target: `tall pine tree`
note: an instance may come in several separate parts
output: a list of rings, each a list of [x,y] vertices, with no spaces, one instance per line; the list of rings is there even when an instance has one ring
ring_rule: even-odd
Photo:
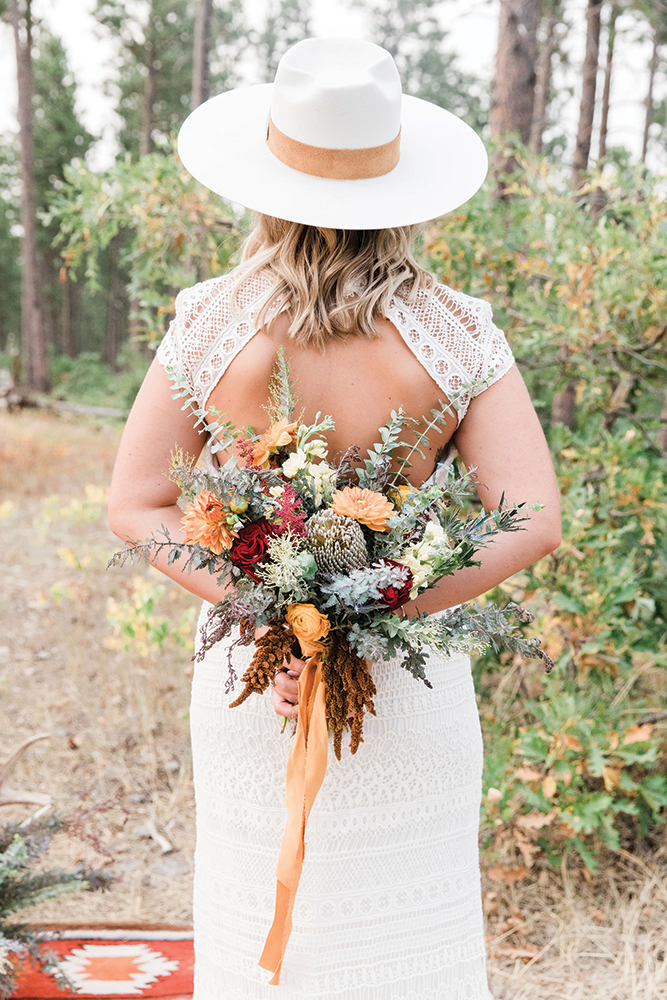
[[[35,180],[38,211],[47,211],[52,191],[59,189],[64,179],[64,167],[76,159],[83,160],[94,139],[78,118],[75,107],[76,84],[67,64],[66,54],[61,40],[53,35],[41,24],[36,35],[37,45],[34,66],[34,116]],[[53,243],[58,231],[58,224],[39,225],[37,236],[41,273],[43,317],[47,338],[62,352],[72,356],[77,352],[73,312],[76,298],[66,272],[61,269],[61,258]]]
[[[151,0],[140,8],[129,0],[98,0],[95,15],[98,21],[110,31],[117,45],[118,87],[117,111],[123,122],[119,136],[120,146],[136,157],[152,152],[156,144],[166,144],[171,133],[177,130],[190,108],[191,100],[194,27],[194,8],[190,0]]]
[[[39,260],[37,246],[37,228],[34,149],[33,68],[33,16],[31,0],[11,0],[10,9],[15,45],[17,72],[19,137],[22,191],[21,196],[21,221],[22,231],[21,254],[21,333],[24,381],[29,388],[45,391],[50,387],[50,380],[43,327]]]

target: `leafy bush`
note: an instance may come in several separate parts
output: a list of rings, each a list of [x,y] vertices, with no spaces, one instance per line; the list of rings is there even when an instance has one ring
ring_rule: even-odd
[[[118,370],[114,371],[105,364],[97,352],[82,352],[75,358],[55,354],[51,359],[52,394],[55,398],[89,404],[129,409],[134,401],[150,362],[136,350],[126,347],[120,354],[118,360]]]
[[[491,847],[501,861],[520,858],[528,870],[541,855],[555,864],[573,847],[592,871],[602,848],[634,847],[638,838],[654,839],[665,824],[667,744],[664,737],[667,652],[667,532],[664,350],[667,277],[667,212],[658,181],[631,169],[592,179],[585,199],[573,201],[563,177],[545,162],[523,158],[520,171],[506,181],[506,199],[496,199],[489,184],[464,208],[427,233],[424,253],[432,270],[446,283],[492,301],[497,323],[505,329],[545,427],[561,488],[564,542],[557,552],[488,595],[526,601],[536,614],[534,628],[558,666],[549,676],[505,657],[481,659],[475,669],[487,742],[484,817]]]
[[[228,204],[192,179],[175,155],[156,153],[143,157],[134,164],[129,157],[119,159],[107,173],[95,173],[84,168],[65,167],[66,184],[53,198],[45,223],[58,222],[60,230],[58,241],[67,277],[75,280],[82,273],[91,288],[98,288],[105,252],[116,240],[121,271],[130,277],[125,291],[130,301],[136,338],[158,343],[173,312],[174,295],[181,288],[222,272],[229,266],[240,245],[240,230]]]

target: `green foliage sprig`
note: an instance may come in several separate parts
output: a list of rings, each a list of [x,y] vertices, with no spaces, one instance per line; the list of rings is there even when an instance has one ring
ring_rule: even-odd
[[[112,879],[108,874],[98,870],[83,868],[68,872],[59,868],[35,871],[34,868],[39,858],[47,852],[54,835],[64,827],[63,819],[53,814],[46,817],[31,820],[28,824],[6,824],[0,828],[0,1000],[7,1000],[13,995],[15,987],[14,967],[8,956],[18,945],[32,961],[55,978],[61,987],[68,988],[71,984],[60,972],[56,956],[44,952],[41,947],[39,931],[12,919],[17,912],[48,899],[56,899],[67,894],[83,890],[94,891],[108,887]]]

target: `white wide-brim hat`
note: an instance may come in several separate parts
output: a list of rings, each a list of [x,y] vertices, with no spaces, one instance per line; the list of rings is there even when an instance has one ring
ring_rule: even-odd
[[[392,56],[380,46],[353,38],[310,38],[296,44],[280,59],[274,83],[244,87],[220,94],[197,107],[185,121],[178,136],[178,151],[185,168],[201,183],[224,198],[267,215],[319,227],[365,230],[403,226],[434,219],[462,205],[479,189],[487,174],[488,160],[482,140],[463,120],[437,105],[402,94],[400,78]]]

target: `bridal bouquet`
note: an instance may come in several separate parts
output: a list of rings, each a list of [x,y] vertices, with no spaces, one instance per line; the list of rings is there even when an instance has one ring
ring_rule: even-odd
[[[171,477],[181,490],[183,541],[173,541],[167,532],[115,555],[113,564],[138,555],[151,560],[166,549],[169,561],[184,559],[186,570],[208,568],[225,592],[203,626],[197,659],[239,625],[241,634],[229,647],[227,693],[234,689],[233,647],[256,644],[252,662],[241,678],[245,687],[230,707],[235,708],[253,693],[264,693],[291,652],[307,660],[298,682],[298,721],[287,767],[287,822],[278,862],[275,916],[259,964],[275,974],[270,984],[278,985],[304,856],[306,822],[326,771],[328,732],[332,733],[335,756],[340,760],[344,732],[350,728],[350,752],[355,753],[362,740],[364,713],[374,714],[375,687],[368,661],[397,658],[403,668],[430,687],[425,671],[429,648],[445,654],[502,646],[544,660],[547,671],[554,665],[535,639],[525,639],[516,623],[533,617],[518,606],[461,606],[436,615],[401,616],[399,608],[459,569],[477,564],[474,555],[500,532],[520,530],[525,504],[505,505],[487,514],[464,509],[475,488],[471,475],[452,471],[417,488],[405,477],[412,457],[428,446],[428,434],[440,433],[450,409],[444,405],[418,424],[399,409],[379,431],[379,440],[363,458],[355,445],[331,461],[325,433],[335,428],[332,418],[318,414],[311,425],[298,419],[289,368],[280,352],[270,383],[269,429],[261,435],[237,428],[215,409],[201,409],[176,371],[169,371],[178,393],[213,439],[212,452],[231,456],[217,468],[199,468],[178,449],[172,455]]]
[[[166,546],[170,561],[186,558],[188,569],[207,567],[229,591],[212,609],[203,628],[197,659],[241,623],[240,643],[257,647],[250,666],[243,676],[244,689],[230,707],[236,707],[253,693],[263,693],[289,653],[306,658],[318,653],[322,666],[326,711],[336,756],[340,760],[343,734],[351,717],[350,751],[354,753],[362,740],[364,713],[374,713],[375,686],[366,661],[399,657],[403,667],[430,687],[424,671],[429,648],[447,654],[501,646],[551,662],[536,639],[525,639],[515,622],[531,620],[529,613],[512,604],[502,610],[492,604],[456,608],[439,615],[400,616],[399,608],[459,569],[476,564],[474,555],[500,532],[520,529],[524,504],[502,505],[490,513],[461,512],[475,488],[471,475],[457,476],[451,468],[442,481],[415,487],[405,477],[412,456],[428,445],[428,434],[441,431],[449,407],[433,410],[424,430],[413,431],[413,443],[403,440],[413,422],[400,408],[379,431],[379,440],[363,459],[355,445],[331,463],[325,433],[335,428],[331,417],[318,415],[311,425],[298,421],[288,363],[280,352],[270,385],[269,428],[262,436],[236,428],[215,410],[201,411],[174,370],[169,373],[179,392],[214,439],[212,451],[234,454],[218,470],[201,469],[178,449],[172,456],[171,476],[181,490],[183,542],[172,541],[166,533],[116,555],[117,561],[134,554],[150,558]],[[228,694],[236,680],[230,648]],[[266,625],[266,633],[255,640],[255,630]]]

